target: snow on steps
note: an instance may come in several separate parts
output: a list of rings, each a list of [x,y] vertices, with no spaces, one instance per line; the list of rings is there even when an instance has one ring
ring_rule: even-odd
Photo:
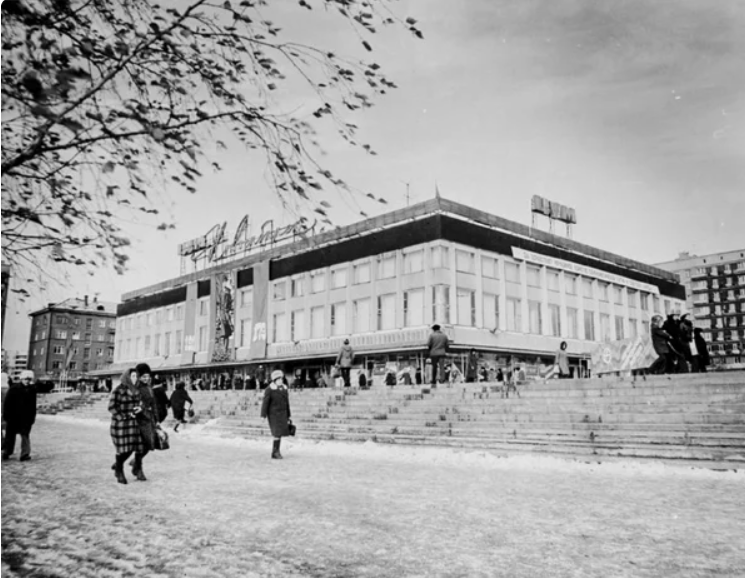
[[[300,436],[307,439],[410,444],[482,449],[499,452],[535,452],[606,457],[610,456],[701,461],[702,465],[720,464],[745,466],[745,372],[654,376],[646,379],[596,378],[585,380],[556,380],[519,386],[519,398],[512,392],[506,397],[497,384],[458,384],[451,386],[400,386],[367,390],[312,389],[291,391],[291,409]],[[250,437],[268,437],[267,423],[258,416],[263,392],[251,391],[192,391],[198,421],[210,421],[204,430],[224,435]],[[67,400],[61,405],[66,414],[108,420],[107,394],[87,394],[95,399],[91,402]]]

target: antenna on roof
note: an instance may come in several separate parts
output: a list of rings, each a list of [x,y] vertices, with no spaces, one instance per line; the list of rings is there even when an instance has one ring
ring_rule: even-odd
[[[435,184],[435,197],[436,199],[440,199],[441,197],[439,189],[437,182]]]

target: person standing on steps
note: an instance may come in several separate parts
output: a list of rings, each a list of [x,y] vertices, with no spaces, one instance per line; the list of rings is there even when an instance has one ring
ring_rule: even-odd
[[[268,418],[269,426],[273,439],[272,459],[283,459],[280,451],[281,437],[289,435],[289,421],[291,416],[288,391],[283,382],[284,378],[284,373],[280,370],[274,370],[271,374],[271,382],[265,391],[261,409],[261,418]]]
[[[30,433],[35,420],[37,411],[36,402],[37,393],[34,383],[34,373],[30,370],[23,370],[20,374],[20,383],[11,384],[7,392],[3,404],[2,419],[5,423],[5,436],[2,451],[2,459],[7,460],[13,454],[17,435],[21,435],[21,448],[20,461],[24,462],[31,459]]]
[[[445,360],[449,345],[449,338],[442,332],[439,324],[432,325],[432,332],[427,343],[428,355],[432,363],[432,374],[431,385],[435,385],[438,380],[443,384],[445,379]]]
[[[340,369],[344,384],[344,387],[350,387],[351,385],[350,374],[354,359],[354,352],[350,344],[349,339],[345,339],[337,357],[336,364]]]

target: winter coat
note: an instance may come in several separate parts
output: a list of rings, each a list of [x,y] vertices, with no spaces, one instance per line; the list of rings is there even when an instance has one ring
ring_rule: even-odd
[[[20,431],[30,430],[35,421],[36,415],[36,390],[35,385],[25,386],[19,382],[10,386],[7,391],[3,407],[3,413],[2,418],[6,423],[9,430]]]
[[[354,356],[354,352],[352,348],[348,343],[342,346],[337,358],[336,364],[343,368],[351,368],[353,364]]]
[[[433,331],[430,335],[427,345],[430,358],[435,357],[444,357],[447,353],[449,342],[448,336],[440,331]]]
[[[699,331],[694,333],[694,339],[699,358],[699,366],[704,367],[710,365],[710,356],[708,350],[707,344],[705,340]]]
[[[670,334],[660,327],[652,327],[651,334],[654,350],[659,355],[665,355],[670,353],[670,348],[668,343],[671,338]]]
[[[179,421],[183,421],[185,404],[187,402],[193,406],[193,402],[188,393],[185,389],[176,389],[171,396],[170,401],[171,406],[174,418]]]
[[[288,422],[291,416],[288,390],[283,386],[278,386],[273,383],[265,389],[261,410],[261,418],[268,418],[271,433],[274,438],[278,438],[289,435],[289,431]]]
[[[561,375],[570,375],[568,355],[565,350],[559,349],[556,354],[554,363],[558,366]]]
[[[474,352],[469,354],[467,369],[466,374],[467,379],[471,380],[475,380],[478,376],[478,354]]]
[[[112,416],[112,420],[110,428],[111,437],[117,453],[142,452],[153,448],[155,431],[155,412],[154,401],[150,387],[143,384],[133,385],[128,370],[121,376],[121,383],[111,392],[108,409]],[[134,412],[137,407],[141,409],[139,416],[135,417]]]
[[[165,420],[168,414],[168,409],[171,404],[164,387],[160,386],[152,387],[152,391],[154,396],[156,409],[157,420],[160,424]]]

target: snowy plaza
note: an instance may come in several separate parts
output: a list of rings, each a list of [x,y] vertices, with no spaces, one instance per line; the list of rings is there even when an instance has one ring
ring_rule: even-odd
[[[712,470],[628,461],[593,464],[542,456],[497,457],[483,452],[430,448],[285,439],[282,460],[270,460],[270,441],[215,437],[194,426],[171,436],[171,450],[148,454],[143,465],[149,481],[138,483],[126,468],[129,485],[116,484],[112,470],[113,450],[106,422],[66,417],[40,416],[32,433],[32,461],[19,463],[16,456],[2,465],[2,576],[161,577],[285,576],[332,577],[617,576],[640,577],[742,576],[745,571],[745,472]]]

